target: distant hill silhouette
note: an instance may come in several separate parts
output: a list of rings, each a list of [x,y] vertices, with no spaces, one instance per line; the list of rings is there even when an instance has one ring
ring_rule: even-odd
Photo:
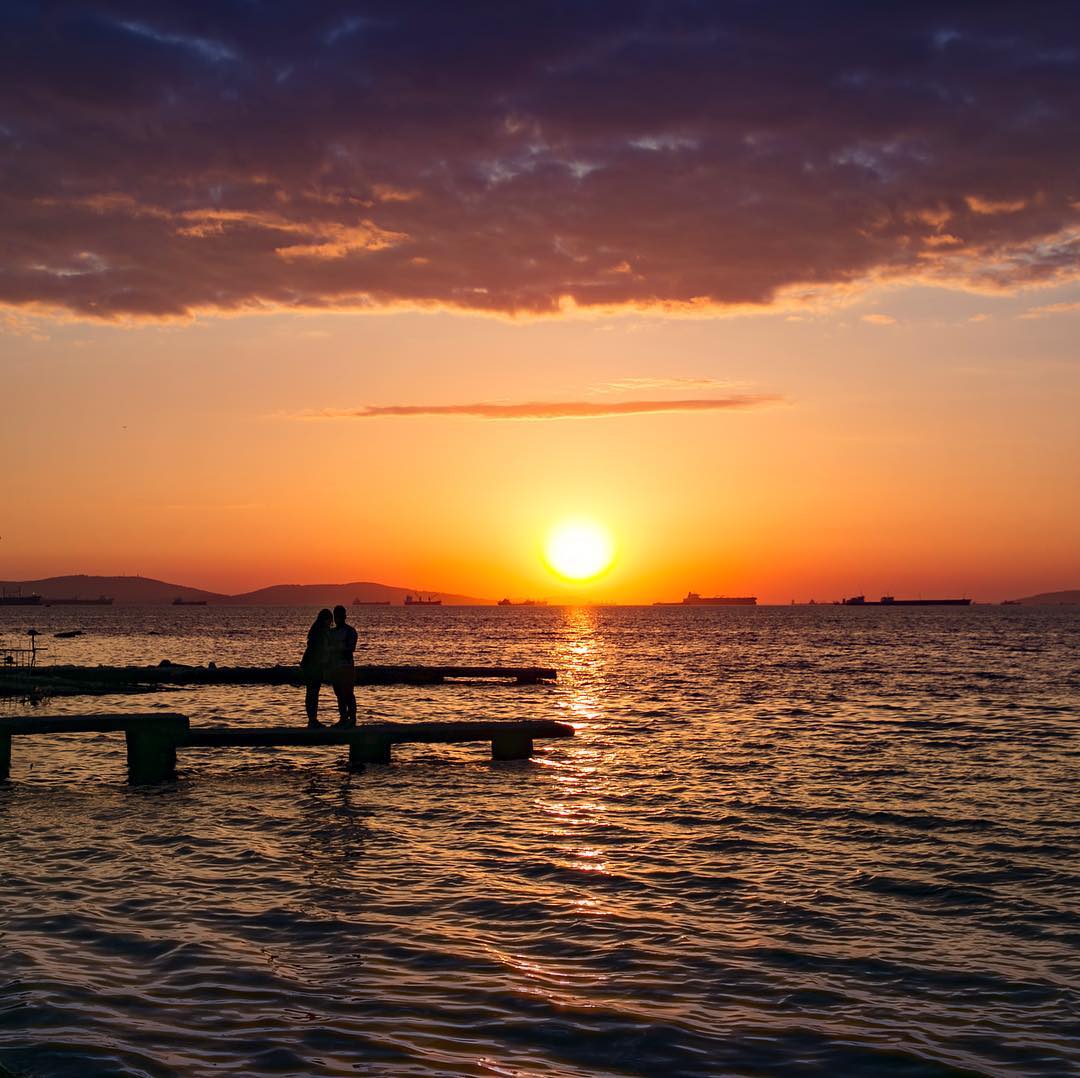
[[[205,600],[212,605],[298,605],[331,606],[341,603],[347,606],[356,598],[366,602],[389,601],[398,606],[408,594],[417,594],[419,589],[395,587],[373,582],[351,582],[336,584],[294,584],[276,585],[237,595],[227,595],[139,576],[106,576],[71,575],[24,581],[0,581],[0,588],[21,589],[24,594],[39,593],[44,599],[69,598],[95,598],[101,595],[112,597],[117,605],[168,604],[178,597],[187,600]],[[445,605],[491,605],[492,601],[458,594],[425,590],[419,593],[441,599]]]
[[[348,605],[356,598],[367,603],[389,601],[396,605],[402,604],[407,594],[433,596],[447,605],[490,605],[491,601],[463,595],[421,589],[396,587],[373,582],[348,582],[335,584],[290,584],[276,585],[229,597],[223,601],[237,605],[302,605],[331,606],[341,603]]]
[[[96,598],[102,595],[113,597],[117,604],[147,604],[170,603],[177,597],[187,600],[205,600],[218,603],[227,597],[220,594],[182,585],[139,576],[97,576],[80,574],[32,580],[0,582],[0,587],[11,589],[20,587],[24,594],[39,593],[44,599],[65,598]]]
[[[1022,598],[1015,601],[1023,605],[1075,605],[1080,604],[1080,589],[1075,589],[1039,594]]]

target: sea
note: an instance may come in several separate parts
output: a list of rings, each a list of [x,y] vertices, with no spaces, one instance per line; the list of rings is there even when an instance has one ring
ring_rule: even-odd
[[[15,738],[10,784],[0,785],[0,1070],[19,1076],[164,1075],[1066,1075],[1080,1072],[1080,607],[865,608],[805,607],[366,607],[353,609],[362,663],[537,664],[558,668],[555,684],[466,683],[360,688],[360,720],[555,719],[574,724],[575,738],[540,742],[532,761],[492,762],[487,745],[401,746],[392,764],[349,773],[342,749],[201,749],[182,752],[178,782],[143,789],[126,786],[122,735]],[[296,663],[314,609],[211,607],[2,608],[0,642],[38,628],[42,663]],[[188,714],[193,724],[303,724],[302,690],[278,686],[222,686],[104,697],[0,702],[0,715],[168,710]]]

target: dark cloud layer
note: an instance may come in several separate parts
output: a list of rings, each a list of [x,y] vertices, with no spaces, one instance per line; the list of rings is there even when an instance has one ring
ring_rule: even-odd
[[[546,313],[568,306],[762,304],[791,289],[842,287],[868,278],[912,276],[990,288],[1058,280],[1076,273],[1080,242],[1080,12],[1074,3],[655,2],[526,3],[331,3],[177,2],[7,3],[0,9],[0,304],[53,306],[92,317],[172,317],[199,310],[437,305],[493,312]]]
[[[307,418],[347,418],[364,419],[384,417],[459,416],[488,419],[563,419],[600,418],[657,413],[741,410],[779,402],[782,398],[770,395],[742,395],[722,398],[698,398],[667,400],[646,400],[606,402],[573,401],[551,402],[486,403],[439,405],[389,405],[371,406],[350,410],[328,410]]]

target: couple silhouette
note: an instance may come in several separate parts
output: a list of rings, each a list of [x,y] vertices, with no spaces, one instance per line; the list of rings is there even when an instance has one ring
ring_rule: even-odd
[[[354,657],[358,636],[355,628],[346,622],[346,608],[340,604],[331,611],[325,608],[320,610],[307,635],[307,645],[299,665],[306,685],[305,706],[309,728],[321,728],[325,726],[318,718],[320,689],[324,682],[331,685],[335,693],[339,714],[338,727],[355,727],[357,720],[357,706],[354,689],[356,679]]]

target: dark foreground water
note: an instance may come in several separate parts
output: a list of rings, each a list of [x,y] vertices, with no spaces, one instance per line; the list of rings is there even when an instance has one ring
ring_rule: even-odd
[[[1062,609],[962,609],[357,609],[366,661],[545,662],[560,668],[558,686],[461,685],[363,690],[361,718],[556,717],[576,724],[576,740],[547,743],[532,763],[491,763],[483,746],[401,748],[393,765],[348,775],[342,750],[192,750],[181,755],[181,781],[159,789],[126,789],[122,736],[16,739],[11,785],[0,788],[0,1067],[25,1075],[619,1074],[1064,1074],[1080,1070],[1080,879],[1077,711],[1080,685],[1080,613]],[[34,624],[47,633],[80,624],[86,637],[49,643],[51,661],[295,661],[310,610],[203,608],[0,610],[0,633]],[[298,691],[235,687],[54,703],[35,712],[162,709],[188,712],[194,721],[303,722]]]

